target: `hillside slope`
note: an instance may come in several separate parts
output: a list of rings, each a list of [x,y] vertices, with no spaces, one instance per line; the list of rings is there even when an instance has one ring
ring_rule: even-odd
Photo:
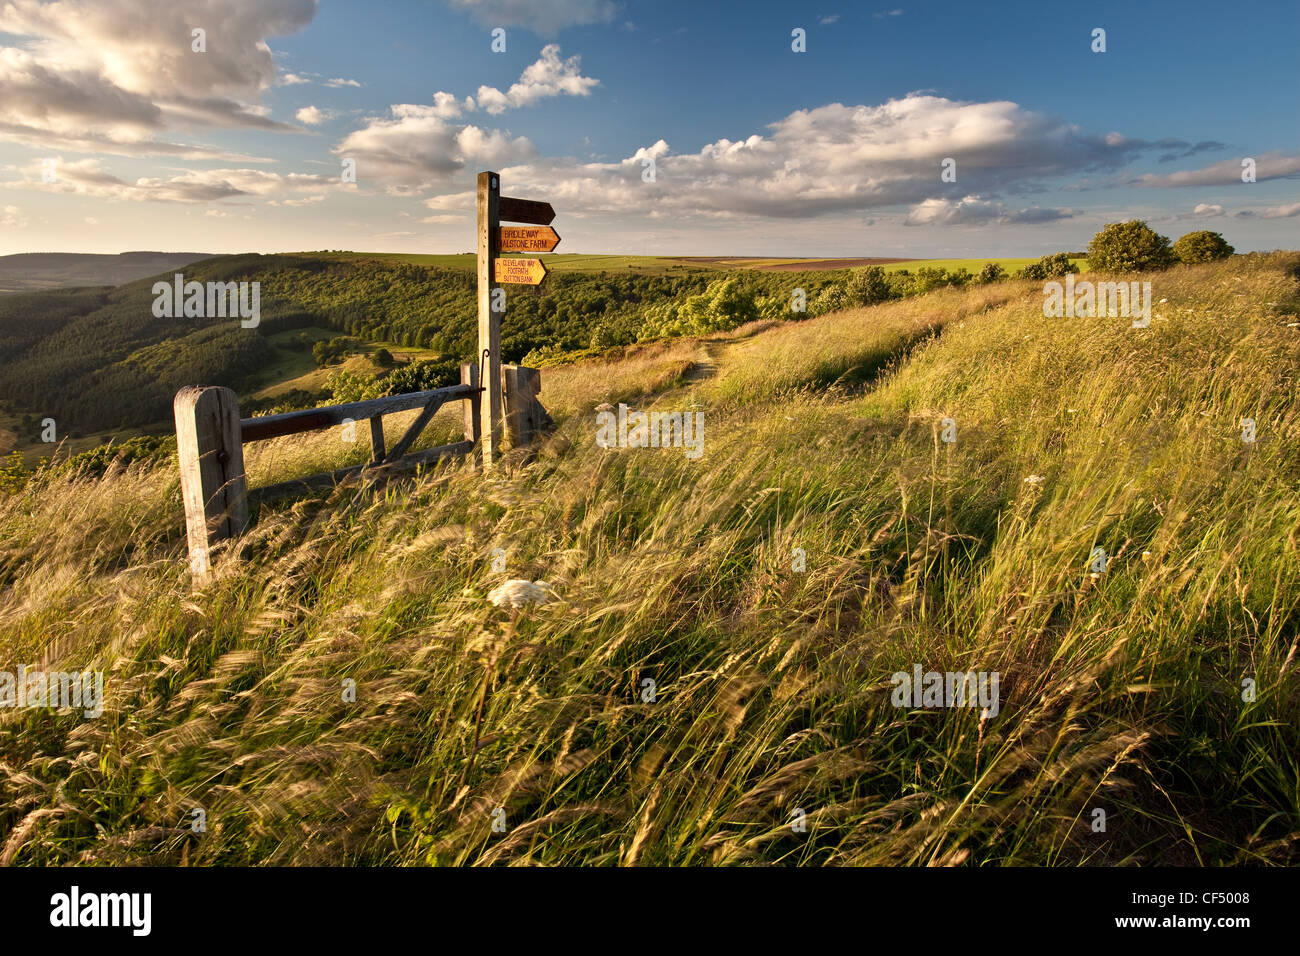
[[[473,273],[382,258],[320,254],[249,255],[221,256],[184,268],[187,281],[259,283],[260,319],[253,329],[229,318],[156,317],[152,290],[156,280],[173,281],[171,272],[110,288],[68,289],[0,296],[0,400],[12,403],[15,412],[35,418],[54,417],[62,434],[137,429],[170,419],[171,398],[179,387],[198,381],[248,392],[265,388],[275,371],[311,354],[295,333],[345,333],[373,342],[420,348],[455,361],[471,359],[477,347],[477,311]],[[506,361],[519,361],[533,349],[574,350],[636,342],[646,308],[703,292],[721,274],[691,270],[684,274],[595,273],[571,272],[552,276],[542,288],[511,287],[502,348]],[[736,281],[788,303],[792,286],[802,286],[815,306],[817,292],[849,275],[844,270],[814,273],[746,273]]]
[[[1300,545],[1300,433],[1300,255],[1275,253],[1149,275],[1159,306],[1148,330],[1121,319],[1044,319],[1041,284],[1017,282],[938,293],[790,324],[752,325],[722,336],[628,348],[609,360],[545,370],[542,397],[559,426],[535,457],[485,477],[457,464],[363,497],[350,488],[261,515],[205,590],[190,594],[175,468],[131,467],[92,481],[47,477],[0,501],[0,666],[104,670],[104,715],[0,708],[0,863],[383,864],[943,864],[1296,863],[1300,821]],[[602,401],[703,414],[704,451],[596,447],[593,408]],[[894,706],[892,675],[914,669],[999,673],[998,711]],[[255,485],[362,454],[333,434],[256,445],[249,464]],[[557,599],[512,614],[491,606],[486,594],[505,577],[547,580]],[[1256,422],[1257,441],[1242,442],[1242,418]],[[954,420],[956,442],[941,441],[943,418]],[[194,809],[206,812],[206,832],[191,830]]]

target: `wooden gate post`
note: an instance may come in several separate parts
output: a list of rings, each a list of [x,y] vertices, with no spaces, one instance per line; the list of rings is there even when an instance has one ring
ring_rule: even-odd
[[[210,549],[216,542],[239,535],[248,526],[249,516],[240,419],[236,393],[225,387],[185,387],[175,395],[174,408],[179,466],[192,574],[197,578],[205,577],[211,568]]]
[[[473,442],[477,450],[479,442],[481,429],[481,415],[480,410],[482,398],[482,392],[463,401],[464,411],[464,439]],[[479,384],[479,364],[475,362],[461,364],[461,384],[476,388]]]
[[[491,468],[500,449],[503,407],[501,375],[500,314],[492,311],[492,296],[495,279],[494,262],[500,250],[499,212],[500,180],[497,172],[479,172],[477,180],[477,215],[478,235],[477,258],[478,294],[478,361],[482,363],[484,392],[480,394],[481,438],[483,468]]]
[[[503,366],[503,385],[505,400],[506,427],[510,448],[523,447],[552,423],[550,417],[537,398],[541,390],[540,370],[512,364]]]

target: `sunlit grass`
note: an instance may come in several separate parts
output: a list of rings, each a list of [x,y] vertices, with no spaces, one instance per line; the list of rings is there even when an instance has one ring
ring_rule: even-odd
[[[803,322],[636,348],[617,358],[545,370],[542,397],[560,426],[535,455],[486,477],[457,462],[363,496],[350,489],[270,510],[219,562],[215,582],[191,593],[175,470],[130,468],[97,481],[44,480],[0,503],[0,668],[104,669],[105,715],[0,709],[0,860],[17,863],[300,864],[938,864],[1295,863],[1300,821],[1300,680],[1295,673],[1300,614],[1297,256],[1252,257],[1151,276],[1156,316],[1147,330],[1121,319],[1045,320],[1040,284],[953,290]],[[705,411],[705,457],[693,462],[679,449],[598,449],[591,409],[602,401]],[[1000,672],[1000,713],[893,708],[890,675],[913,668]],[[254,485],[365,459],[369,435],[362,422],[354,446],[332,431],[250,446]],[[505,577],[548,580],[557,600],[512,614],[491,607],[485,594]],[[441,412],[427,444],[459,437],[459,406]],[[1257,421],[1257,443],[1241,442],[1241,417]],[[1104,574],[1088,571],[1093,547],[1110,558]],[[203,808],[208,832],[191,832],[191,810]],[[957,442],[940,440],[942,419],[954,420]],[[1094,809],[1107,811],[1106,832],[1093,832]],[[506,552],[505,574],[491,571],[496,548]]]

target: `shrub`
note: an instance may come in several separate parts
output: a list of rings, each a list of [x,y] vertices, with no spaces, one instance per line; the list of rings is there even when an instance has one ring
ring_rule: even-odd
[[[811,316],[818,316],[848,308],[852,303],[843,286],[836,284],[832,284],[823,288],[808,304],[808,311]]]
[[[1228,258],[1235,252],[1234,248],[1226,242],[1222,235],[1214,231],[1202,230],[1185,234],[1174,243],[1172,250],[1177,259],[1183,263],[1190,264],[1210,262]]]
[[[394,395],[410,392],[430,390],[460,383],[460,361],[456,359],[442,359],[444,360],[416,362],[398,369],[379,381],[382,386],[379,394]]]
[[[1006,277],[1006,271],[999,263],[993,262],[988,262],[982,267],[976,277],[976,282],[980,284],[988,284],[999,281]]]
[[[1079,270],[1071,264],[1069,254],[1064,252],[1042,257],[1037,263],[1032,263],[1024,267],[1018,274],[1020,278],[1041,280],[1062,276]]]
[[[870,266],[856,272],[847,284],[846,293],[850,302],[857,305],[865,306],[885,301],[893,297],[893,293],[884,269],[879,266]]]
[[[110,442],[70,457],[63,467],[66,472],[84,477],[102,477],[114,464],[121,468],[135,461],[158,462],[165,461],[176,453],[176,442],[174,436],[156,436],[138,435],[121,442]]]
[[[385,348],[380,348],[374,354],[373,358],[376,364],[386,368],[390,367],[394,364],[394,360],[390,351]]]
[[[1174,263],[1174,255],[1169,246],[1169,239],[1151,230],[1143,220],[1131,220],[1126,222],[1109,224],[1094,236],[1089,245],[1087,256],[1091,269],[1104,272],[1127,272],[1163,269]]]
[[[328,340],[318,341],[313,348],[313,354],[318,366],[322,368],[342,361],[349,354],[359,350],[360,344],[358,338],[347,336],[337,336]]]
[[[26,486],[34,473],[25,467],[22,453],[16,450],[0,461],[0,494],[11,494],[21,492]]]

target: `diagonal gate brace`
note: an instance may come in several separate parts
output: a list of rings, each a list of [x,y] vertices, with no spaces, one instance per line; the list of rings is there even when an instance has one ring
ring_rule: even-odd
[[[445,399],[441,396],[434,396],[425,406],[419,415],[399,440],[383,459],[383,464],[390,464],[405,455],[408,450],[443,404]]]

